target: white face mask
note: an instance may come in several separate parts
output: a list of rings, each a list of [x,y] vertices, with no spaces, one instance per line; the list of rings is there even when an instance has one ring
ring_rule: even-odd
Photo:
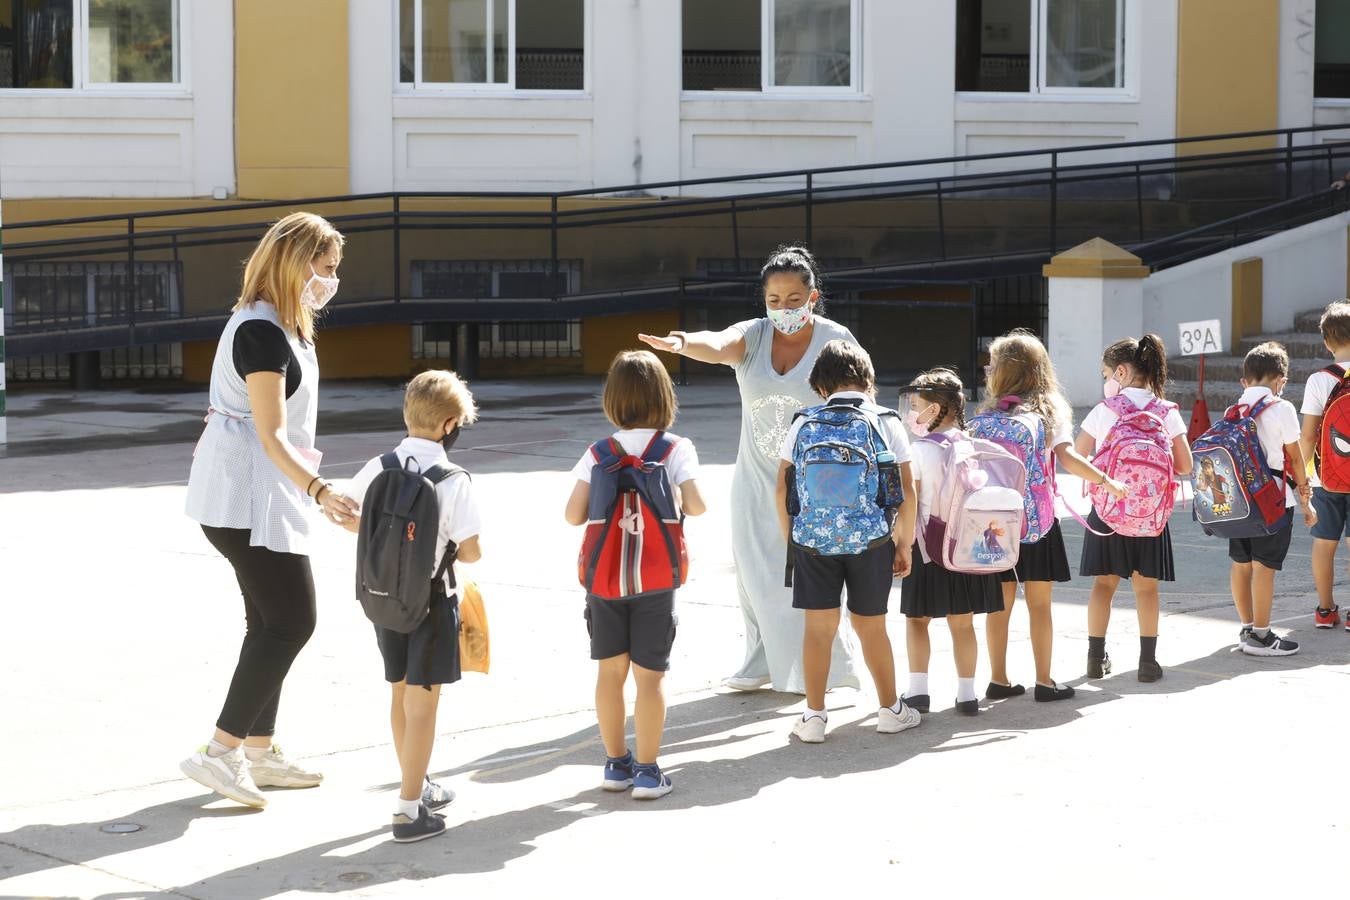
[[[332,298],[336,294],[339,284],[339,278],[319,275],[311,266],[312,275],[301,290],[300,299],[303,305],[316,312],[322,309]]]
[[[812,304],[808,302],[797,308],[767,308],[766,313],[774,328],[784,335],[792,335],[801,331],[811,321],[812,311]]]

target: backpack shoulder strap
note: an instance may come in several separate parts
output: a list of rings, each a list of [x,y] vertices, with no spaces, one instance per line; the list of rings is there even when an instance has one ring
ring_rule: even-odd
[[[664,463],[673,451],[675,447],[682,439],[677,436],[672,436],[661,430],[658,430],[642,453],[641,458],[644,463],[653,463],[657,462]]]
[[[396,452],[391,451],[380,456],[381,465],[384,470],[397,469],[403,468],[403,464],[400,460]]]
[[[444,465],[435,465],[422,472],[423,477],[427,479],[434,485],[438,484],[448,478],[458,474],[464,474],[470,477],[468,472],[464,468],[453,463],[448,463]]]
[[[591,444],[590,451],[596,464],[606,468],[618,462],[621,456],[615,446],[616,442],[612,437]]]

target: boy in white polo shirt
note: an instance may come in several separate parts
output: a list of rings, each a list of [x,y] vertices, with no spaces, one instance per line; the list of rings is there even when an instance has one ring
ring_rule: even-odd
[[[1305,460],[1314,460],[1329,403],[1344,393],[1345,374],[1350,371],[1350,301],[1343,300],[1327,305],[1319,324],[1324,344],[1336,363],[1312,374],[1307,381],[1301,410],[1303,418],[1300,448]],[[1312,570],[1319,601],[1315,614],[1315,628],[1332,629],[1341,622],[1339,607],[1334,601],[1333,590],[1335,555],[1342,539],[1350,536],[1350,494],[1328,491],[1323,485],[1323,468],[1327,462],[1319,460],[1312,479],[1312,504],[1319,522],[1313,527]],[[1335,460],[1332,465],[1342,465],[1345,460]],[[1350,631],[1350,619],[1345,626]]]
[[[1286,486],[1286,520],[1278,532],[1261,537],[1229,540],[1229,557],[1233,561],[1230,580],[1233,597],[1241,624],[1239,648],[1246,654],[1258,656],[1283,656],[1297,653],[1298,643],[1273,633],[1270,628],[1275,573],[1281,570],[1289,549],[1293,527],[1293,509],[1296,503],[1296,491]],[[1289,358],[1284,346],[1276,342],[1266,342],[1250,350],[1244,361],[1242,382],[1244,390],[1237,404],[1250,408],[1263,401],[1267,404],[1255,418],[1257,435],[1270,470],[1277,472],[1291,471],[1297,487],[1297,502],[1303,509],[1305,524],[1312,526],[1318,519],[1308,503],[1310,491],[1299,445],[1300,429],[1297,415],[1291,402],[1278,398],[1288,381]]]

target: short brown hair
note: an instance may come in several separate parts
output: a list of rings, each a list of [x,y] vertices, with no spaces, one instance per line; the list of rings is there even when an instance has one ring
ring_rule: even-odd
[[[1268,341],[1255,347],[1246,354],[1243,366],[1243,378],[1249,382],[1260,382],[1268,379],[1287,376],[1289,369],[1289,357],[1286,349],[1280,342]]]
[[[464,381],[454,371],[442,370],[428,370],[418,375],[410,381],[406,388],[403,408],[405,423],[410,430],[428,432],[440,428],[444,422],[456,417],[461,425],[471,424],[477,420],[477,408],[473,397]]]
[[[673,425],[678,409],[673,383],[665,367],[653,353],[645,350],[621,351],[613,359],[606,378],[602,398],[602,407],[608,419],[618,428],[648,428],[665,429]]]
[[[1324,340],[1327,344],[1341,348],[1350,346],[1350,300],[1338,300],[1327,306],[1320,320],[1319,325]]]
[[[823,347],[814,364],[809,377],[809,385],[817,394],[826,397],[848,386],[857,386],[867,393],[875,392],[875,374],[873,365],[866,350],[857,344],[840,339],[830,341]]]

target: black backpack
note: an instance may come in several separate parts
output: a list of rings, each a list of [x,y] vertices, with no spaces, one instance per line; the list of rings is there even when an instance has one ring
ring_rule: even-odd
[[[435,557],[441,514],[436,484],[465,470],[457,465],[437,465],[423,471],[404,465],[393,452],[381,456],[382,471],[375,476],[363,499],[358,536],[356,575],[356,594],[368,618],[379,627],[406,634],[415,630],[427,616],[433,596],[448,570],[454,587],[452,562],[458,547],[451,541],[440,561]]]

